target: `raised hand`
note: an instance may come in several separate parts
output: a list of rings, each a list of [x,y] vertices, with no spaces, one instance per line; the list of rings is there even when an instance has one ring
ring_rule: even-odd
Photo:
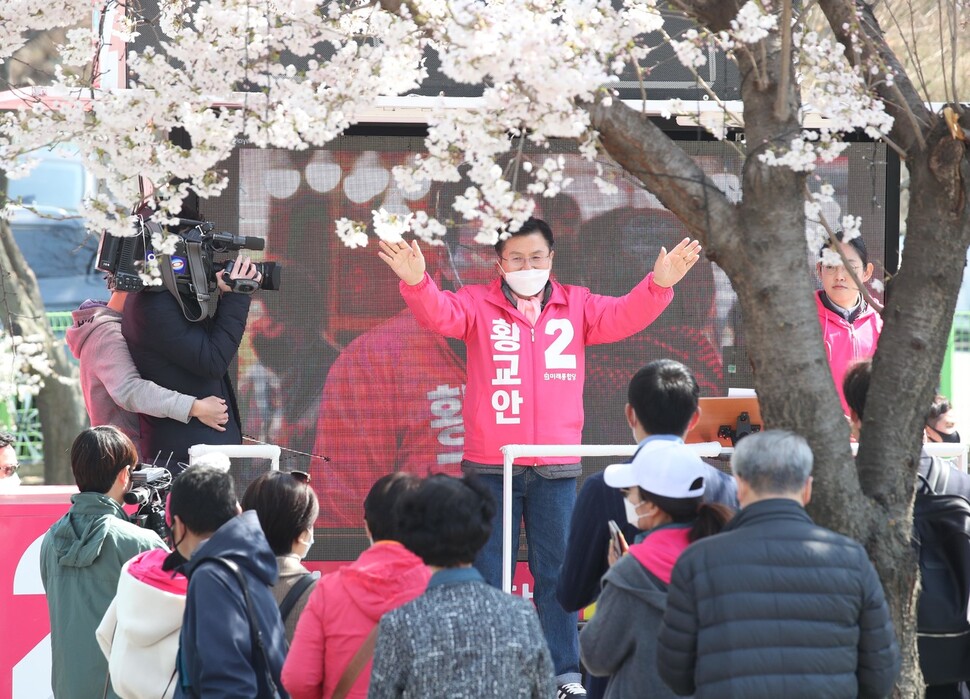
[[[407,242],[390,243],[380,239],[379,244],[380,248],[379,257],[388,264],[398,277],[411,287],[417,284],[423,279],[426,269],[426,261],[415,239],[409,246]]]
[[[698,241],[685,238],[668,253],[663,246],[654,265],[654,282],[660,287],[672,287],[682,279],[693,265],[698,261],[701,253],[701,246]]]

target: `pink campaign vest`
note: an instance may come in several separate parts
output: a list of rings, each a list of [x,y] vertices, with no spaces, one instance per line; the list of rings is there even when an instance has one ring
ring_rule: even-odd
[[[849,409],[844,397],[842,384],[846,371],[854,361],[870,357],[874,354],[883,323],[880,315],[871,308],[861,313],[851,324],[836,313],[825,307],[820,298],[821,292],[816,292],[815,298],[827,356],[835,385],[845,414],[849,415]]]
[[[399,285],[405,301],[422,327],[465,341],[468,350],[466,391],[462,410],[465,426],[464,459],[481,464],[502,464],[501,446],[508,444],[580,444],[583,424],[583,387],[585,376],[585,346],[618,341],[644,329],[666,308],[673,296],[673,290],[655,285],[650,274],[628,294],[618,298],[593,294],[586,288],[552,282],[553,290],[534,327],[504,296],[499,278],[488,285],[469,285],[454,293],[439,290],[427,274],[417,286]],[[575,463],[576,457],[517,458],[518,465]]]

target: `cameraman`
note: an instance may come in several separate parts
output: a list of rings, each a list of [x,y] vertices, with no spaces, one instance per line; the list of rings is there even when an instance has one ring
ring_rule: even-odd
[[[228,370],[238,350],[246,325],[251,299],[250,294],[233,292],[223,279],[224,271],[218,271],[216,277],[221,295],[215,315],[197,322],[187,320],[176,298],[164,288],[137,293],[128,299],[122,321],[122,331],[141,376],[171,390],[195,396],[216,396],[226,401],[229,416],[222,432],[193,418],[186,424],[167,418],[140,414],[142,440],[145,460],[157,460],[158,465],[168,465],[176,474],[180,469],[175,465],[188,462],[188,448],[194,444],[241,444],[241,421]],[[261,281],[259,272],[248,256],[240,256],[228,278]]]
[[[108,424],[116,425],[135,442],[143,459],[148,455],[141,441],[139,413],[171,418],[186,424],[194,417],[218,431],[224,431],[223,425],[228,421],[226,402],[217,396],[200,398],[175,392],[143,379],[136,369],[122,334],[121,323],[129,293],[114,289],[112,274],[108,285],[112,292],[108,302],[87,300],[72,313],[73,325],[66,332],[66,343],[79,363],[81,384],[87,413],[93,426]]]

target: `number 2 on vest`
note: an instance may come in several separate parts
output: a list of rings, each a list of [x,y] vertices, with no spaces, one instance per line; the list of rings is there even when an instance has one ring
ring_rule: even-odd
[[[577,365],[575,354],[564,354],[563,351],[568,347],[574,336],[574,329],[572,323],[567,319],[552,319],[546,323],[545,334],[550,335],[558,335],[545,350],[545,361],[547,369],[575,369]]]

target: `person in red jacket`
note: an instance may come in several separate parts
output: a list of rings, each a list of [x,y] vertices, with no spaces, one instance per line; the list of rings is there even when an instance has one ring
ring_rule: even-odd
[[[673,296],[672,288],[700,258],[700,243],[686,238],[668,252],[662,247],[652,272],[629,293],[619,298],[592,294],[587,288],[562,284],[550,279],[554,254],[552,230],[543,220],[532,218],[495,246],[499,276],[489,284],[467,284],[455,293],[441,291],[427,274],[425,260],[417,242],[380,243],[380,256],[399,277],[402,296],[420,325],[446,336],[463,340],[467,350],[467,380],[462,411],[465,429],[462,470],[480,475],[500,504],[502,499],[501,446],[508,444],[581,444],[586,346],[618,341],[644,329],[666,308]],[[535,581],[535,600],[553,660],[560,697],[585,696],[580,680],[576,614],[565,612],[554,596],[581,465],[576,457],[517,458],[513,484],[513,541],[518,540],[518,524],[524,513],[530,569]],[[498,586],[501,581],[501,527],[498,521],[475,563],[488,583]]]
[[[313,470],[314,483],[320,483],[321,525],[328,527],[360,527],[360,504],[373,480],[389,472],[399,471],[424,476],[439,472],[459,476],[464,434],[461,411],[465,380],[465,345],[420,327],[411,313],[405,310],[354,339],[339,356],[328,375],[322,395],[313,453],[329,455],[331,461]],[[370,399],[373,387],[380,387],[381,394],[395,407],[375,410],[375,402]],[[401,372],[402,366],[411,366],[412,372]]]
[[[846,417],[851,414],[843,392],[843,380],[847,370],[854,361],[870,357],[874,354],[883,323],[880,314],[869,305],[844,264],[837,263],[826,254],[827,246],[820,251],[820,258],[815,268],[823,288],[816,292],[816,303],[827,356],[835,385]],[[869,261],[866,246],[861,235],[844,242],[840,230],[836,235],[842,253],[848,266],[863,285],[871,279],[874,265]]]
[[[361,554],[356,561],[320,579],[298,621],[295,634],[282,673],[282,683],[292,699],[323,699],[332,697],[352,660],[384,613],[414,599],[424,593],[432,572],[422,561],[399,542],[395,503],[421,482],[416,475],[398,472],[384,476],[375,482],[364,500],[364,522],[372,545]],[[369,658],[357,676],[343,679],[351,685],[346,699],[365,699],[368,693],[371,663]]]

